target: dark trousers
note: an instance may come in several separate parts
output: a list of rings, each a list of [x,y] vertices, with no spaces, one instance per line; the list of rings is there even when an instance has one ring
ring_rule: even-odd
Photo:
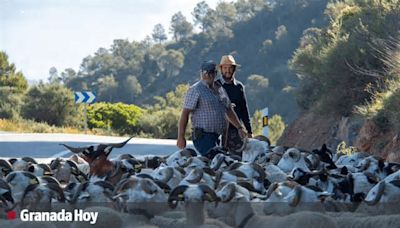
[[[209,150],[215,147],[216,145],[217,147],[219,142],[218,137],[220,136],[216,133],[213,133],[203,132],[201,136],[202,137],[193,137],[193,143],[197,151],[203,156],[209,157],[209,153],[208,155]],[[215,156],[214,154],[212,157]]]

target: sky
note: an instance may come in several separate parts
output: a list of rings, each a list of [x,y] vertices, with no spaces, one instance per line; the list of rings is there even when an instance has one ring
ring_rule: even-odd
[[[188,21],[192,22],[191,13],[195,5],[202,0],[0,0],[0,50],[6,52],[9,57],[9,62],[13,62],[29,81],[47,80],[49,69],[54,66],[60,72],[67,68],[72,68],[77,71],[83,58],[94,53],[99,47],[109,48],[114,39],[124,39],[140,41],[151,34],[155,24],[161,23],[168,34],[171,16],[180,11],[185,15]],[[210,7],[214,9],[219,0],[205,0]]]

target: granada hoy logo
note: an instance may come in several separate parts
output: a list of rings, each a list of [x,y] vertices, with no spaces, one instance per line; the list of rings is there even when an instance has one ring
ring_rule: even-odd
[[[84,222],[88,222],[91,224],[96,224],[98,216],[98,212],[85,212],[81,209],[76,209],[72,212],[66,211],[63,209],[59,212],[31,212],[27,209],[23,209],[20,213],[20,217],[21,221],[45,221],[56,222],[60,221],[71,222],[75,221]],[[16,211],[8,211],[7,214],[7,219],[12,220],[16,219]]]

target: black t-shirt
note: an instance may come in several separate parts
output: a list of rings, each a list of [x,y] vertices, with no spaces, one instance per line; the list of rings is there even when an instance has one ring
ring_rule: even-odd
[[[234,111],[235,111],[238,117],[243,123],[248,133],[252,133],[249,115],[247,104],[247,100],[244,91],[244,86],[240,81],[236,80],[235,79],[236,85],[234,83],[230,84],[226,83],[222,83],[223,88],[225,89],[232,103],[236,104],[235,105]]]

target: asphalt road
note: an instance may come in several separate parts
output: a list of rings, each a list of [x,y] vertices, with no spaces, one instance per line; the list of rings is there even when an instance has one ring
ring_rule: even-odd
[[[58,144],[63,143],[75,147],[79,147],[101,143],[116,143],[124,141],[128,138],[126,137],[120,137],[100,136],[77,134],[54,134],[20,133],[14,133],[0,132],[0,157],[6,158],[30,156],[36,158],[69,157],[72,153],[64,147]],[[167,155],[179,150],[176,146],[176,140],[156,139],[151,139],[133,138],[122,149],[114,149],[111,153],[110,157],[114,157],[120,154],[128,153],[140,157],[147,155]],[[193,147],[191,141],[188,141],[188,146]]]

